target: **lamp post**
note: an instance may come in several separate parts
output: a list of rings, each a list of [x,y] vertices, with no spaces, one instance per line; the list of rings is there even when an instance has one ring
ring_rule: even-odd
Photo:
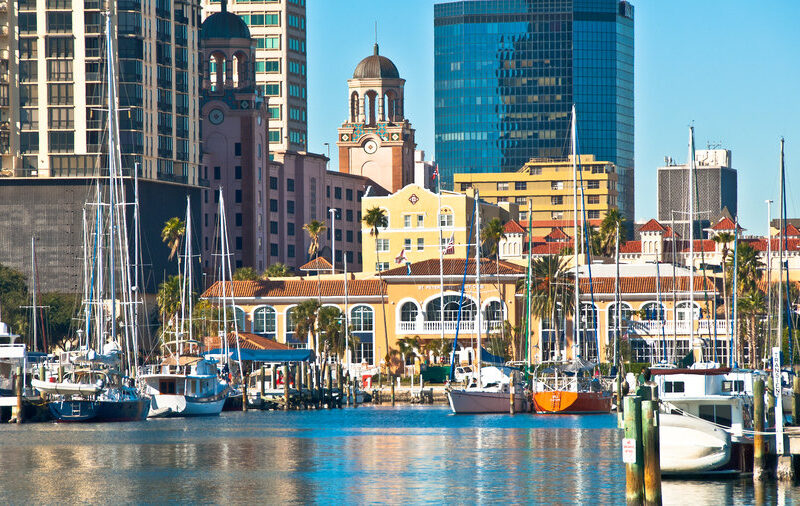
[[[332,247],[331,245],[332,251],[331,256],[332,274],[335,273],[335,229],[336,209],[331,207],[328,211],[331,216],[331,241]]]
[[[322,144],[326,147],[327,152],[326,169],[327,171],[329,167],[330,157],[330,143],[326,142]]]

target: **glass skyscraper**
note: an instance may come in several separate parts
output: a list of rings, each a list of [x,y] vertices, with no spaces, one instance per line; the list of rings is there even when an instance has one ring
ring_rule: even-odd
[[[569,126],[572,103],[577,106],[579,151],[616,164],[619,175],[619,208],[625,217],[634,219],[633,26],[633,5],[621,0],[461,0],[436,3],[434,7],[435,92],[435,135],[436,157],[444,185],[451,186],[453,173],[517,171],[532,157],[561,158],[570,153]]]

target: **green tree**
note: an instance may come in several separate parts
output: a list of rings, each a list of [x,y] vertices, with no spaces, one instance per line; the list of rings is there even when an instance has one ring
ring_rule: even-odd
[[[758,324],[760,317],[764,314],[766,305],[766,299],[764,293],[758,290],[754,290],[747,293],[738,299],[737,304],[740,314],[743,318],[743,325],[749,346],[749,366],[752,368],[760,368],[759,359],[762,355],[762,344],[759,339]],[[743,357],[743,347],[740,345],[740,352]],[[743,359],[741,363],[745,363]]]
[[[380,252],[378,246],[378,241],[380,229],[388,227],[388,220],[386,211],[378,207],[373,207],[367,211],[362,220],[366,226],[370,228],[370,234],[375,240],[376,261],[380,265]],[[389,365],[391,361],[389,344],[388,343],[388,332],[386,318],[385,301],[385,297],[382,293],[381,298],[382,314],[384,330],[384,335],[386,352],[385,361],[390,378],[392,403],[394,403],[395,397],[395,386],[393,381],[391,381],[391,373]],[[383,286],[382,275],[382,270],[378,268],[378,274],[381,286]]]
[[[37,304],[47,307],[43,314],[46,322],[47,336],[47,341],[49,346],[58,346],[63,347],[64,343],[71,338],[75,320],[79,315],[81,299],[78,295],[73,294],[55,293],[45,293]]]
[[[727,259],[729,252],[729,244],[734,241],[735,237],[731,232],[720,232],[714,236],[712,240],[716,243],[722,245],[722,260],[721,264],[723,279],[723,304],[726,322],[730,316],[730,312],[728,298],[729,277],[728,274],[729,270],[727,266]]]
[[[180,308],[180,304],[181,300],[180,296],[181,292],[182,277],[178,275],[173,275],[159,285],[156,300],[157,305],[159,309],[159,313],[162,324],[166,326],[177,314]]]
[[[490,255],[495,258],[496,276],[496,287],[501,298],[501,308],[505,301],[505,286],[500,284],[499,269],[499,246],[501,241],[506,238],[505,227],[499,218],[493,218],[487,223],[481,231],[481,239],[485,247],[488,247]],[[501,339],[505,342],[505,325],[501,326]]]
[[[233,309],[230,307],[225,308],[226,314],[222,315],[220,306],[215,305],[204,299],[199,301],[193,306],[192,324],[193,335],[199,338],[210,336],[218,336],[223,330],[223,322],[225,318],[230,323],[235,317]]]
[[[29,297],[25,275],[21,272],[13,268],[0,264],[0,320],[9,325],[12,332],[23,336],[28,330],[28,318],[27,311],[21,307],[29,304]]]
[[[737,307],[745,318],[748,332],[744,333],[740,332],[737,345],[739,352],[739,362],[744,363],[743,333],[748,336],[748,341],[751,345],[750,350],[751,362],[757,359],[757,354],[755,338],[756,327],[755,323],[758,315],[765,312],[765,299],[758,288],[758,282],[761,277],[761,271],[764,267],[757,250],[748,243],[743,243],[737,246],[736,254],[728,260],[728,266],[733,273],[734,262],[736,266],[736,284],[733,288],[737,303]]]
[[[278,262],[271,265],[266,269],[262,275],[262,278],[279,277],[286,277],[295,276],[291,268],[285,264]]]
[[[417,356],[422,348],[422,346],[418,337],[405,337],[397,340],[397,345],[398,351],[401,356],[404,366],[407,362],[407,358],[413,356]]]
[[[233,272],[232,279],[238,281],[254,281],[259,279],[259,276],[255,269],[251,267],[240,267]]]
[[[618,209],[610,209],[602,221],[599,233],[600,237],[599,242],[601,254],[605,256],[611,256],[615,253],[616,235],[617,228],[622,232],[624,229],[625,220]],[[625,244],[625,237],[621,232],[620,237],[620,245]]]
[[[317,220],[312,220],[312,221],[304,225],[303,228],[309,236],[310,244],[308,251],[309,257],[318,258],[319,250],[319,241],[322,235],[327,229],[326,225],[324,223]],[[318,300],[321,306],[321,286],[320,271],[317,269],[317,276]]]
[[[549,255],[535,259],[531,265],[532,272],[531,301],[531,315],[542,320],[549,320],[558,334],[558,313],[564,312],[565,316],[573,315],[574,305],[572,300],[574,292],[574,278],[567,273],[567,259],[560,256]]]
[[[170,251],[168,259],[171,260],[175,257],[180,247],[183,238],[185,234],[185,222],[176,216],[166,221],[162,230],[161,233],[162,242],[166,244]],[[178,254],[178,265],[180,271],[180,257]]]

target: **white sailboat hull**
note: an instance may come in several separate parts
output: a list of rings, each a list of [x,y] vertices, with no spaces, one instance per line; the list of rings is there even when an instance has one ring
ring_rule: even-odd
[[[662,474],[689,474],[713,471],[725,466],[730,461],[731,453],[731,441],[730,434],[707,421],[682,415],[660,413],[659,418],[660,460]]]
[[[184,395],[166,394],[156,394],[151,397],[149,418],[169,417],[212,416],[220,414],[224,405],[227,395],[216,395],[211,398],[188,397]]]
[[[510,410],[510,394],[496,389],[476,389],[467,390],[461,389],[454,389],[447,392],[448,398],[451,409],[455,414],[502,413],[508,413]],[[515,412],[521,412],[526,411],[526,401],[523,392],[515,392],[514,399]]]

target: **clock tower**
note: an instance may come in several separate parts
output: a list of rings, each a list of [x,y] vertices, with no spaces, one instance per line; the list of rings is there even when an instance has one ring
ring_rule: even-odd
[[[378,44],[374,45],[374,53],[361,61],[355,69],[352,79],[348,81],[349,119],[338,129],[339,171],[368,177],[387,190],[394,192],[413,182],[414,170],[415,131],[404,115],[404,80],[391,60],[379,54]]]
[[[225,214],[234,268],[251,267],[261,272],[270,264],[269,252],[265,239],[269,197],[268,108],[266,99],[258,93],[255,77],[256,40],[252,39],[248,27],[240,17],[227,11],[226,0],[221,1],[221,11],[211,15],[203,22],[200,32],[200,54],[203,70],[202,92],[200,104],[202,123],[202,160],[201,175],[207,188],[203,194],[202,251],[203,268],[210,269],[218,263],[216,233],[219,229],[218,193],[221,189],[225,205]]]

